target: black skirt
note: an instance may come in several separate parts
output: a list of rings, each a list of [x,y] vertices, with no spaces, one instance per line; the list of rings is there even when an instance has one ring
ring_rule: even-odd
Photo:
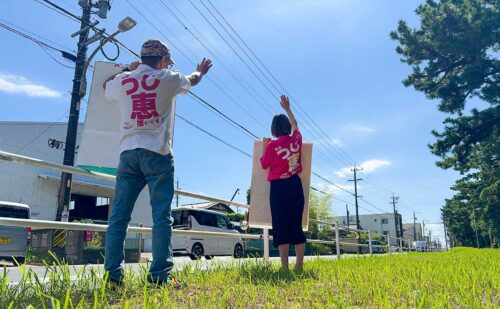
[[[273,239],[273,245],[276,247],[282,244],[300,244],[306,241],[305,235],[302,229],[302,216],[305,200],[301,180],[298,175],[293,175],[291,178],[272,180],[270,186],[270,202],[272,219]]]

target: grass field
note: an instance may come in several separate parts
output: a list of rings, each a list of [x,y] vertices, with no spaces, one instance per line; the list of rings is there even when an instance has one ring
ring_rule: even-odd
[[[0,297],[0,308],[25,308],[30,305],[36,308],[139,308],[143,307],[154,308],[184,307],[203,308],[323,308],[375,307],[380,308],[407,307],[414,308],[500,308],[500,254],[499,250],[459,248],[443,253],[419,253],[343,259],[338,261],[317,259],[305,263],[306,270],[301,274],[278,271],[279,265],[264,265],[257,260],[237,261],[231,266],[224,264],[216,265],[208,270],[200,270],[198,266],[188,266],[175,274],[188,282],[188,288],[177,290],[167,287],[158,288],[145,283],[145,268],[139,273],[127,275],[127,284],[114,292],[104,287],[101,273],[89,270],[80,272],[76,279],[70,280],[68,266],[51,266],[47,271],[48,282],[43,282],[42,278],[36,278],[32,272],[26,270],[23,283],[16,287],[8,285],[5,275],[1,275]]]

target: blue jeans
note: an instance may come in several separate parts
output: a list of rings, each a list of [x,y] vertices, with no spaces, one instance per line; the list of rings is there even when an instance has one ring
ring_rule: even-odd
[[[171,242],[172,228],[171,205],[174,192],[174,168],[172,155],[163,155],[141,148],[128,150],[121,153],[117,174],[114,197],[106,235],[105,252],[105,269],[109,274],[109,279],[119,281],[123,279],[121,264],[124,259],[124,241],[134,205],[140,193],[147,183],[148,184],[153,223],[152,248],[153,261],[149,270],[149,277],[154,280],[167,280],[168,272],[173,268],[172,247]]]

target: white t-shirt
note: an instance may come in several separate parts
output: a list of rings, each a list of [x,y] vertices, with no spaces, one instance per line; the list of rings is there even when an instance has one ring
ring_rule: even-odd
[[[164,155],[172,153],[173,131],[175,112],[175,99],[177,94],[184,94],[188,92],[191,85],[189,80],[179,72],[165,69],[161,70],[154,69],[147,65],[141,64],[136,70],[119,74],[106,84],[105,96],[108,101],[118,101],[121,113],[121,131],[120,152],[138,148],[144,148]]]

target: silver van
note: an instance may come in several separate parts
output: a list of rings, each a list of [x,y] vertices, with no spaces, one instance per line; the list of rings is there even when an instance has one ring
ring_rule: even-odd
[[[244,256],[243,242],[240,237],[228,238],[230,237],[204,236],[192,235],[194,236],[172,236],[172,242],[173,252],[179,254],[187,254],[192,260],[199,259],[204,255],[206,259],[210,259],[215,256],[231,255],[236,258],[240,258]],[[238,234],[238,232],[225,214],[219,212],[208,210],[195,209],[187,207],[180,207],[172,210],[173,224],[173,229],[203,231]]]
[[[13,260],[14,257],[20,264],[24,263],[28,247],[29,234],[30,228],[22,227],[0,226],[0,259]],[[25,204],[0,201],[0,217],[4,217],[22,219],[30,219],[30,207]]]

